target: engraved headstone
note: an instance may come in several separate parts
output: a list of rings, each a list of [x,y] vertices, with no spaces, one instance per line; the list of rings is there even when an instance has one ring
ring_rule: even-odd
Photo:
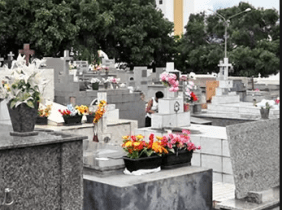
[[[280,183],[279,178],[280,171],[279,166],[279,159],[280,155],[279,146],[279,139],[280,126],[279,119],[275,119],[271,120],[264,120],[238,124],[227,126],[227,135],[229,144],[230,156],[234,178],[235,188],[235,198],[240,199],[247,197],[249,192],[253,191],[262,191],[277,187]]]
[[[78,72],[77,71],[78,75],[81,75],[86,73],[90,70],[89,69],[88,61],[76,61],[74,62],[77,66]]]

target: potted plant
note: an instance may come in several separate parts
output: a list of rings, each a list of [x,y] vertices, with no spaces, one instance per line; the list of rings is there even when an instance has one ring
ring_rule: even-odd
[[[179,90],[179,81],[177,79],[176,75],[172,73],[164,72],[160,75],[160,80],[165,87],[167,87],[166,90],[166,97],[170,98],[171,97],[176,97]]]
[[[128,171],[132,172],[141,169],[151,169],[156,168],[161,166],[162,160],[162,154],[167,153],[168,153],[168,151],[162,144],[160,140],[156,140],[151,136],[151,137],[148,143],[144,140],[144,136],[140,135],[135,135],[137,136],[131,135],[133,136],[123,136],[123,142],[122,147],[124,151],[125,151],[127,155],[123,157],[125,165]]]
[[[191,165],[191,162],[193,151],[197,149],[201,149],[201,147],[200,146],[196,147],[194,143],[190,141],[190,131],[188,130],[182,130],[182,134],[175,134],[169,133],[169,134],[162,137],[159,137],[161,141],[163,146],[170,152],[168,154],[163,155],[162,168],[168,169],[166,168],[172,168],[185,165]]]
[[[266,102],[265,105],[261,105],[260,108],[261,106],[260,110],[262,120],[263,119],[269,119],[269,111],[272,106],[268,103],[270,102]]]
[[[52,104],[48,104],[45,108],[40,102],[38,112],[36,120],[36,124],[43,125],[47,125],[48,123],[48,116],[50,115]]]
[[[68,104],[70,105],[67,105],[67,109],[63,110],[59,109],[58,111],[62,114],[64,120],[64,124],[68,126],[71,125],[77,125],[81,124],[81,120],[84,113],[86,113],[86,111],[87,107],[83,105],[79,106],[72,107],[74,106],[72,104]]]
[[[94,113],[94,117],[93,121],[94,127],[93,131],[94,129],[93,141],[95,142],[99,142],[98,136],[97,125],[97,124],[103,116],[106,111],[107,102],[105,100],[101,100],[97,106],[97,108],[95,112]]]
[[[194,102],[197,101],[198,101],[198,97],[196,95],[192,90],[194,89],[194,82],[192,81],[188,81],[188,83],[185,89],[185,101],[186,103],[184,105],[184,111],[190,110],[193,113],[197,112],[197,108],[195,106]]]
[[[6,71],[11,73],[3,78],[1,78],[0,93],[0,98],[6,98],[8,102],[8,108],[10,116],[13,129],[14,132],[9,133],[12,135],[18,135],[22,136],[31,135],[37,135],[39,132],[34,132],[34,128],[37,115],[39,101],[41,100],[41,96],[48,81],[41,76],[42,72],[39,68],[45,61],[36,59],[30,64],[26,63],[25,56],[22,57],[19,53],[17,60],[9,70],[6,66]]]
[[[103,78],[102,77],[102,81],[104,85],[104,88],[107,89],[110,83],[110,79],[108,77],[107,79]]]
[[[93,123],[94,118],[95,116],[95,112],[89,111],[89,108],[88,111],[86,115],[86,119],[87,117],[86,123]]]
[[[118,87],[118,84],[120,80],[120,78],[110,77],[109,76],[109,80],[112,84],[114,90],[115,89]]]
[[[92,90],[98,90],[99,88],[99,84],[101,81],[97,78],[93,77],[90,82],[91,82],[92,88]]]

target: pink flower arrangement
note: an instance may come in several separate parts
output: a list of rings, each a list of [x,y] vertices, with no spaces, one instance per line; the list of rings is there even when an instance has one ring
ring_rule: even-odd
[[[117,84],[120,80],[120,78],[110,77],[109,79],[111,83]]]
[[[190,139],[190,131],[188,130],[183,129],[181,134],[174,134],[170,133],[161,137],[155,137],[160,140],[161,140],[161,145],[169,151],[169,153],[174,153],[178,151],[179,150],[186,150],[190,151],[199,150],[201,149],[201,145],[197,147]],[[154,138],[153,133],[152,135],[151,133],[150,138]]]
[[[177,92],[179,89],[179,83],[175,74],[164,72],[160,75],[160,79],[162,82],[166,87],[170,87],[169,90],[171,92]]]

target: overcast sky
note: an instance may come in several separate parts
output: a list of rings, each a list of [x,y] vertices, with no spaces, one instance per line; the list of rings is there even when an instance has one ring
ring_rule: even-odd
[[[220,9],[236,6],[240,5],[238,4],[243,0],[196,0],[194,1],[195,7],[195,13],[197,13],[205,10],[208,15],[209,10],[208,12],[207,9],[215,10]],[[279,4],[279,0],[247,0],[249,1],[244,1],[242,2],[247,2],[252,5],[257,9],[258,8],[271,9],[275,8],[279,13],[280,15]]]

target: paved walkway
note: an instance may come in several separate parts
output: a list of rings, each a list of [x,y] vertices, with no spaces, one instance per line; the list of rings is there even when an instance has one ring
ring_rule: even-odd
[[[214,180],[213,185],[213,206],[217,203],[222,202],[222,201],[230,199],[235,198],[235,186],[234,184],[219,182],[215,182]]]

